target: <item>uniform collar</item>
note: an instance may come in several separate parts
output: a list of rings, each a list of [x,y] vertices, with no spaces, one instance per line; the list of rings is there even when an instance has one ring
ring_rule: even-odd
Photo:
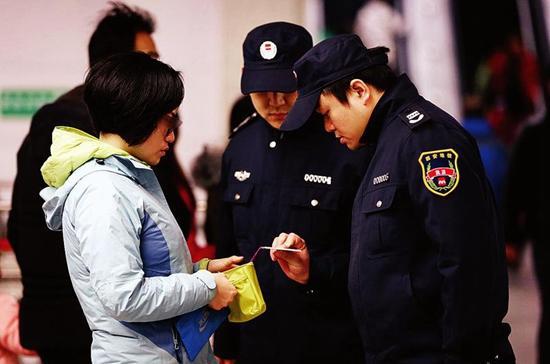
[[[383,94],[374,109],[369,122],[360,140],[360,144],[375,144],[382,130],[393,118],[392,116],[396,114],[411,101],[419,96],[417,89],[405,73],[397,78],[396,83]]]

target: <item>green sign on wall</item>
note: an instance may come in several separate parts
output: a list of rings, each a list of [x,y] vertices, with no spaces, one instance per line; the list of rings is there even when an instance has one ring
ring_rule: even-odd
[[[42,106],[47,103],[54,101],[64,90],[59,89],[4,89],[0,91],[0,116],[3,118],[20,118],[29,119]]]

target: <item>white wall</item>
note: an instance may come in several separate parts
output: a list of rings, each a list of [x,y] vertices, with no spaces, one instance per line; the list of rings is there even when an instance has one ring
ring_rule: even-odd
[[[137,5],[151,12],[157,21],[157,30],[154,37],[163,60],[182,72],[185,80],[186,94],[181,110],[184,122],[176,149],[184,167],[188,170],[192,159],[199,153],[205,143],[225,145],[228,126],[228,116],[231,105],[240,94],[240,75],[242,64],[241,45],[247,32],[257,25],[270,21],[284,20],[303,24],[305,2],[311,3],[320,0],[279,0],[275,2],[268,0],[128,0],[128,4]],[[82,82],[87,68],[87,44],[103,9],[107,8],[107,2],[100,0],[53,0],[49,1],[25,0],[0,0],[0,88],[16,87],[37,88],[57,88],[68,89]],[[12,181],[15,175],[15,154],[28,128],[28,120],[5,120],[0,119],[0,180]],[[316,16],[309,15],[308,22]]]
[[[100,11],[106,7],[106,2],[98,0],[14,1],[1,0],[0,31],[2,35],[0,46],[0,87],[70,88],[82,82],[87,68],[87,43],[100,15]],[[155,2],[142,0],[127,2],[151,11],[157,21],[157,30],[154,35],[162,60],[183,72],[186,88],[186,95],[182,108],[185,124],[182,128],[182,139],[178,144],[177,149],[185,164],[197,153],[199,142],[223,139],[223,130],[215,126],[223,119],[223,92],[218,86],[223,78],[222,57],[221,0],[188,0],[184,2],[176,0],[166,0]],[[15,174],[15,153],[28,128],[28,120],[1,120],[0,125],[0,180],[12,180]]]
[[[458,74],[456,52],[454,46],[454,34],[450,10],[450,0],[404,0],[403,4],[408,30],[408,43],[407,47],[409,63],[409,75],[417,87],[421,95],[443,109],[457,119],[461,121],[460,88],[458,81]]]
[[[185,79],[186,95],[181,109],[184,122],[176,149],[185,169],[189,170],[191,160],[201,151],[204,144],[225,145],[230,107],[240,94],[240,76],[242,64],[241,46],[247,31],[264,22],[283,20],[307,25],[317,42],[322,20],[320,0],[179,0],[128,0],[128,4],[141,6],[151,12],[157,20],[157,30],[154,35],[162,60],[182,71]],[[82,82],[87,68],[87,42],[100,16],[100,10],[105,9],[108,2],[101,0],[53,0],[49,1],[25,0],[0,0],[0,87],[55,88],[68,89]],[[459,89],[453,37],[449,9],[449,0],[406,0],[404,4],[409,30],[409,45],[410,75],[423,95],[460,119]],[[0,120],[0,180],[11,181],[15,175],[15,154],[28,128],[28,120]]]
[[[83,3],[65,1],[66,4],[39,2],[17,2],[1,0],[0,5],[0,57],[0,88],[25,87],[32,88],[36,87],[67,88],[80,82],[85,70],[85,45],[86,17],[67,17],[63,19],[65,12],[82,13]],[[0,180],[12,180],[15,173],[15,153],[28,128],[27,121],[0,120]]]

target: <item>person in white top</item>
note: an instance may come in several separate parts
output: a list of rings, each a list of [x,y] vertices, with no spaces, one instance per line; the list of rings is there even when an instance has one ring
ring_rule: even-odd
[[[380,46],[384,46],[390,49],[388,56],[388,63],[394,70],[397,66],[397,44],[396,39],[399,37],[404,37],[406,33],[406,28],[404,18],[391,4],[389,0],[367,0],[365,4],[358,12],[355,19],[354,30],[360,37],[367,48]]]

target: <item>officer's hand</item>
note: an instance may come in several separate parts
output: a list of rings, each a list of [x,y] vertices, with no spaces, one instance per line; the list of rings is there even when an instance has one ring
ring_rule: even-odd
[[[225,258],[217,259],[210,260],[208,264],[208,271],[213,272],[211,273],[223,272],[236,266],[243,260],[243,256],[234,256]]]
[[[287,234],[282,232],[279,236],[274,239],[272,246],[275,247],[291,248],[300,249],[300,252],[291,252],[270,250],[270,254],[272,261],[277,261],[283,271],[287,277],[301,284],[306,284],[309,279],[309,275],[310,259],[308,250],[304,240],[294,233]]]
[[[209,304],[209,308],[210,307],[215,310],[219,310],[223,308],[228,306],[233,300],[237,293],[236,289],[233,285],[226,277],[223,273],[214,273],[214,277],[216,284],[216,294]]]

